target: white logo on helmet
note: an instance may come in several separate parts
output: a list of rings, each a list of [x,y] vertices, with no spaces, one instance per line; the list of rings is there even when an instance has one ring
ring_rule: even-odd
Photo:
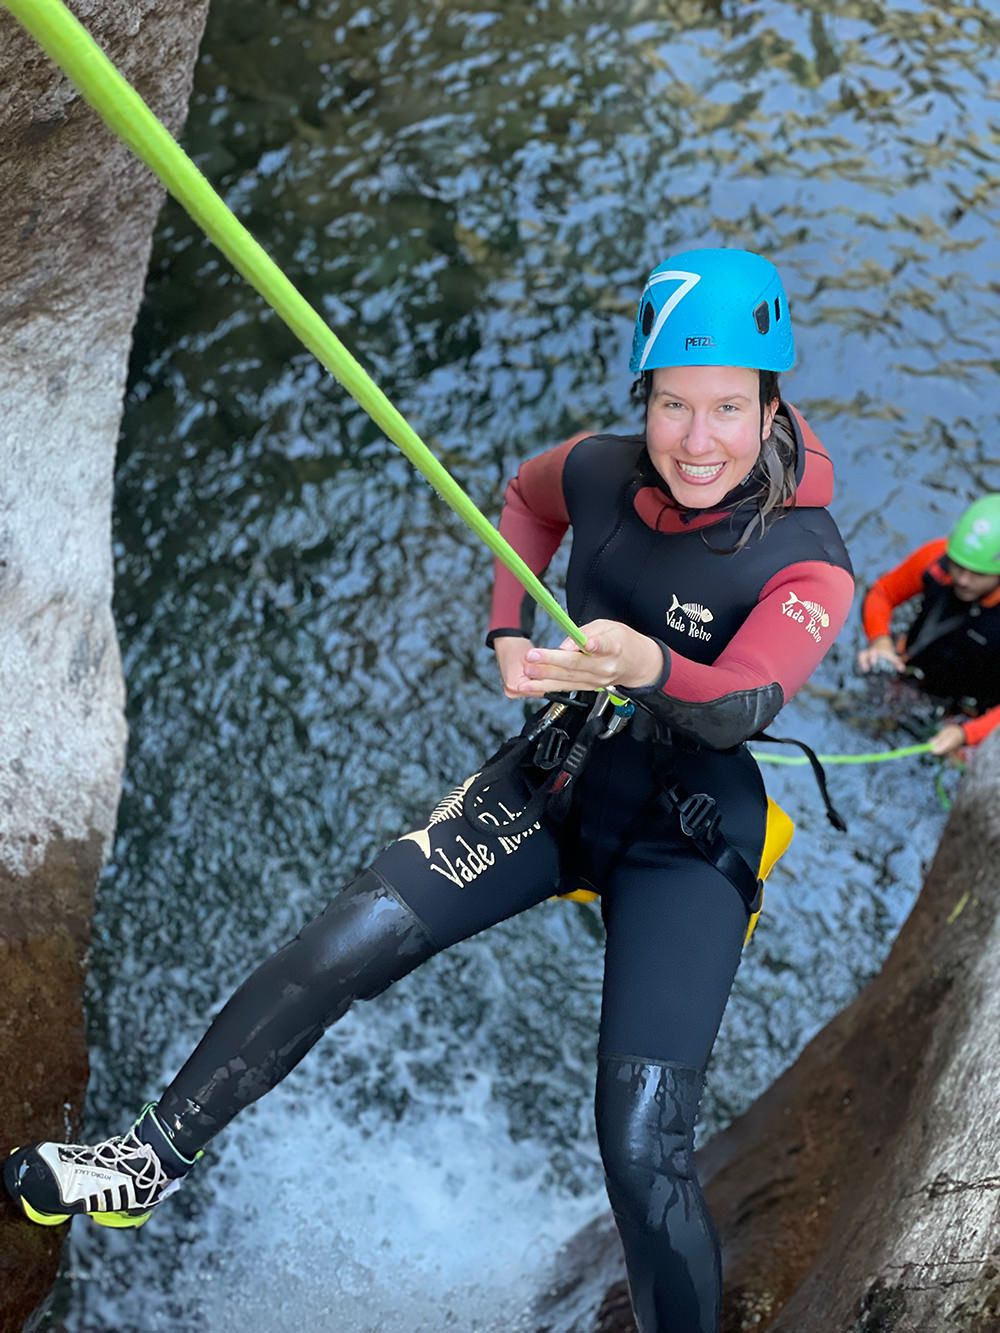
[[[670,296],[659,313],[646,341],[639,363],[639,372],[645,370],[647,360],[666,321],[679,303],[700,281],[702,275],[682,270],[668,270],[651,277],[643,295],[644,301],[652,287],[664,281],[676,281],[680,284]]]
[[[991,531],[991,524],[989,520],[984,518],[978,518],[972,523],[971,532],[966,539],[968,545],[977,550],[983,546],[984,540]]]

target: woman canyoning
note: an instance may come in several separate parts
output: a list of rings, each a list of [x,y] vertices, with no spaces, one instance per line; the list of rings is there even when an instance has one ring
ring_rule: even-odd
[[[544,701],[516,737],[440,803],[425,824],[394,841],[312,921],[254,972],[230,998],[175,1078],[125,1133],[91,1146],[44,1142],[15,1150],[3,1167],[6,1186],[30,1220],[51,1226],[83,1213],[105,1226],[139,1226],[180,1184],[215,1134],[285,1077],[355,1001],[372,999],[434,955],[561,892],[584,887],[599,895],[606,936],[603,1000],[597,1048],[596,1119],[607,1189],[623,1246],[636,1321],[642,1333],[713,1333],[719,1324],[722,1283],[719,1248],[693,1165],[693,1135],[705,1072],[759,895],[768,801],[746,741],[769,724],[829,651],[849,612],[854,583],[845,547],[828,510],[834,479],[829,457],[801,415],[781,397],[778,377],[795,359],[790,309],[777,269],[762,256],[735,249],[698,249],[675,255],[652,272],[640,298],[630,364],[644,418],[640,433],[579,436],[524,462],[508,486],[499,529],[535,573],[542,573],[571,530],[566,604],[587,638],[548,649],[532,642],[531,605],[516,578],[498,563],[488,636],[508,698]]]

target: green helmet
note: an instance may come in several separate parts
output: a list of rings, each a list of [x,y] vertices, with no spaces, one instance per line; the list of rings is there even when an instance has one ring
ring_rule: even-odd
[[[1000,493],[993,493],[976,500],[961,516],[950,535],[947,546],[947,556],[958,564],[976,573],[990,575],[1000,575]]]

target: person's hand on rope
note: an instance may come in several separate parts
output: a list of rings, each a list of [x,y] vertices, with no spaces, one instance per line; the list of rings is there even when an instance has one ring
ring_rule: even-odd
[[[906,664],[895,648],[891,635],[879,635],[858,653],[857,662],[858,670],[863,673],[878,671],[904,671]]]
[[[967,743],[963,729],[959,724],[948,723],[941,728],[929,742],[931,753],[943,757],[956,755]]]
[[[523,659],[523,673],[514,684],[517,694],[537,696],[553,693],[600,690],[615,685],[626,688],[652,684],[663,670],[663,652],[655,641],[620,622],[609,620],[595,620],[581,627],[587,637],[585,648],[581,649],[568,637],[556,649],[540,649],[528,644]],[[513,683],[501,660],[506,693]],[[527,641],[498,639],[497,645],[505,642],[525,645]]]

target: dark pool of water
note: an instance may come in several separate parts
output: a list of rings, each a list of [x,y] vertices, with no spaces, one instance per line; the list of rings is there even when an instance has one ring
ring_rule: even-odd
[[[834,508],[863,581],[950,524],[967,501],[1000,481],[988,387],[995,328],[985,272],[997,249],[991,221],[988,64],[998,38],[996,13],[981,4],[807,3],[624,3],[477,3],[214,0],[185,143],[225,197],[491,517],[516,461],[578,429],[634,425],[626,367],[632,313],[646,270],[673,250],[696,244],[748,245],[781,263],[798,329],[799,364],[784,386],[829,446],[840,479]],[[159,1087],[236,981],[515,726],[519,707],[501,699],[482,637],[491,566],[483,549],[173,206],[164,210],[137,335],[121,445],[116,517],[117,605],[129,691],[131,746],[117,845],[100,889],[88,996],[93,1064],[87,1128],[100,1135],[124,1123]],[[56,1307],[65,1329],[509,1329],[545,1255],[602,1201],[590,1107],[602,939],[592,911],[551,905],[456,949],[348,1019],[275,1094],[235,1125],[173,1207],[138,1237],[79,1231],[69,1249]],[[944,820],[927,762],[835,772],[834,795],[852,821],[849,837],[834,835],[800,771],[771,770],[768,785],[800,824],[723,1025],[703,1114],[707,1133],[747,1106],[878,967],[911,902]],[[893,702],[852,675],[857,617],[781,725],[826,750],[855,751],[900,739]]]

